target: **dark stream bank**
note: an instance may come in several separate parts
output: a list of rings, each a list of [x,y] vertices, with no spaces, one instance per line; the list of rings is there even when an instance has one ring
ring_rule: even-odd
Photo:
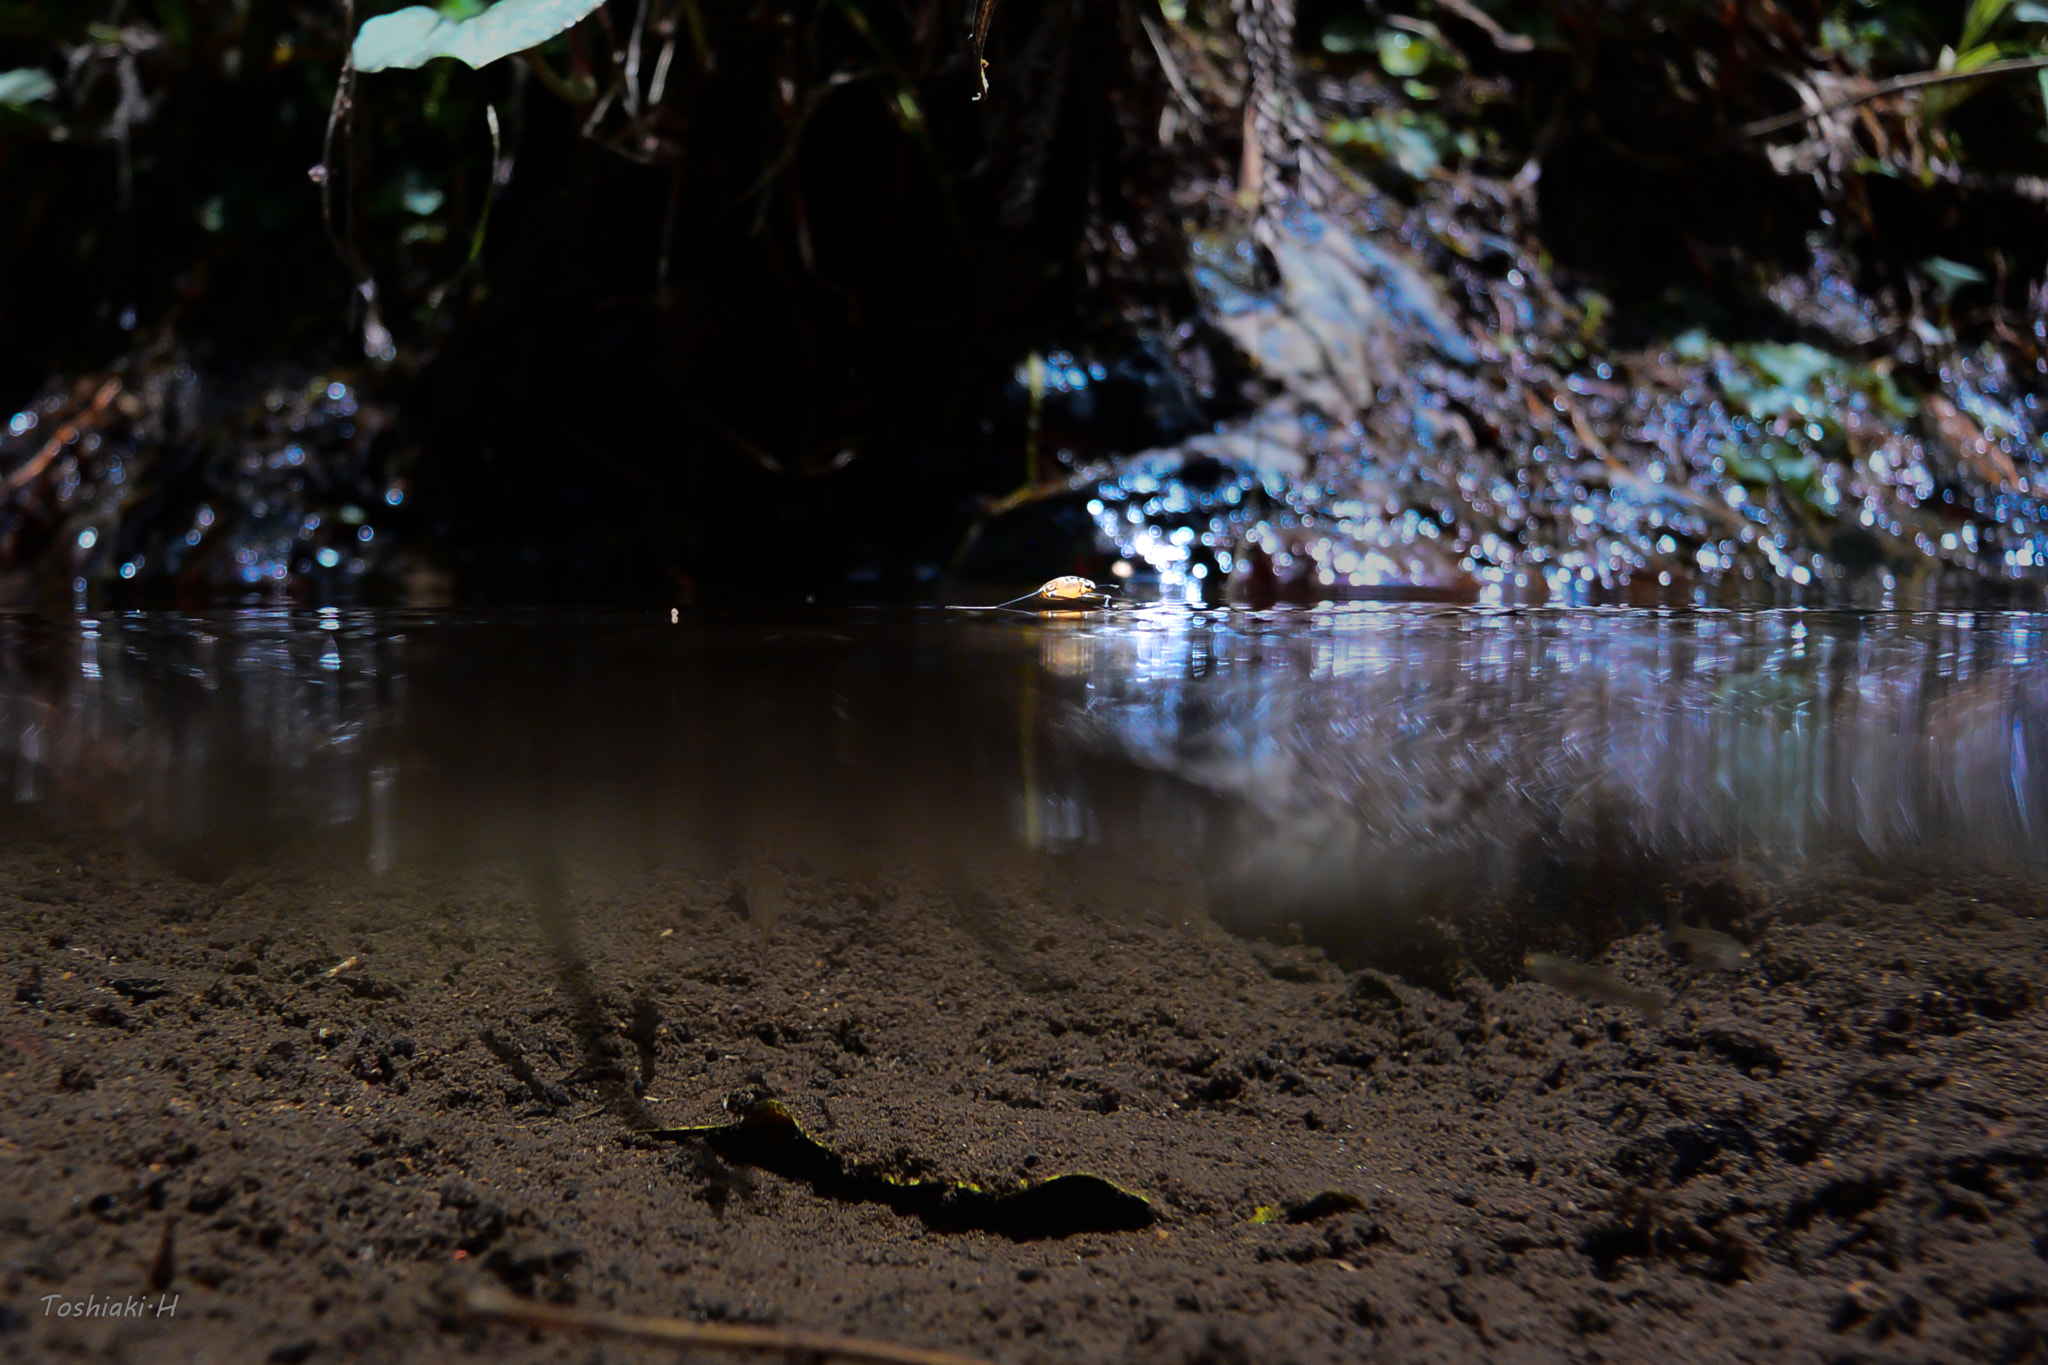
[[[2037,7],[1992,0],[1969,9],[1850,0],[1639,7],[1542,0],[1378,6],[1002,0],[986,100],[956,23],[929,0],[795,0],[729,13],[619,0],[518,59],[361,73],[341,67],[361,13],[215,0],[11,7],[0,26],[0,169],[16,187],[0,271],[0,604],[172,608],[256,598],[307,605],[719,600],[741,593],[907,590],[948,572],[1028,581],[1125,562],[1182,594],[1257,602],[1409,590],[1644,603],[1918,590],[1961,582],[2034,604],[2048,575],[2048,296]]]

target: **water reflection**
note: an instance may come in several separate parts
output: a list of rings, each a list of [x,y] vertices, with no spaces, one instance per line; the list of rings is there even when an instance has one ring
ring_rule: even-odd
[[[1563,861],[1732,858],[1789,864],[1837,854],[1944,854],[1995,865],[2031,864],[2048,808],[2048,673],[2037,667],[2039,620],[2018,614],[1516,612],[1349,604],[1256,612],[1150,607],[1054,618],[902,612],[755,622],[264,613],[0,619],[0,740],[9,831],[137,838],[214,874],[289,843],[330,845],[376,877],[415,863],[534,858],[637,869],[672,859],[879,879],[907,863],[971,878],[994,866],[1089,870],[1104,904],[1125,895],[1099,875],[1144,881],[1251,923],[1385,916],[1495,893],[1534,867]]]
[[[2037,624],[2025,615],[1866,617],[1809,613],[1502,613],[1333,606],[1295,614],[1149,614],[1104,631],[1089,693],[1073,707],[1069,742],[1175,778],[1210,798],[1216,833],[1206,844],[1213,883],[1253,910],[1334,914],[1494,891],[1532,859],[1742,859],[1790,865],[1832,853],[1935,853],[2003,865],[2029,862],[2041,832],[2048,678],[2031,666]]]

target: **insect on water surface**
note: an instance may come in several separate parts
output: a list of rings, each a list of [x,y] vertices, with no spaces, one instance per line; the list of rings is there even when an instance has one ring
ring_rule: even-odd
[[[1032,592],[1003,603],[981,606],[958,606],[954,610],[997,610],[1029,603],[1034,609],[1057,609],[1077,607],[1103,607],[1108,606],[1110,589],[1099,586],[1094,580],[1075,575],[1052,578]]]

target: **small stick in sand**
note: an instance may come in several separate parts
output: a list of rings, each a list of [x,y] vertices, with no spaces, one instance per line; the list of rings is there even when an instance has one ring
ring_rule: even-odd
[[[491,1289],[477,1287],[463,1296],[464,1307],[474,1316],[546,1330],[575,1331],[660,1341],[679,1345],[754,1351],[776,1351],[819,1359],[865,1362],[869,1365],[986,1365],[982,1361],[949,1353],[806,1330],[688,1322],[682,1320],[567,1308],[537,1303]]]

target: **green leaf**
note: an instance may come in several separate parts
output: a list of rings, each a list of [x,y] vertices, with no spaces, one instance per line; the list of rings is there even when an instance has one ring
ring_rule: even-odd
[[[1921,105],[1923,115],[1930,124],[1938,124],[1954,109],[1976,94],[1983,87],[1981,82],[1970,81],[1935,87],[1924,92]],[[2011,55],[2002,44],[1986,42],[1970,47],[1958,54],[1946,48],[1942,55],[1941,70],[1960,74],[1970,72]]]
[[[1375,47],[1375,31],[1361,15],[1345,15],[1333,20],[1321,36],[1320,43],[1324,51],[1336,55],[1351,55],[1365,52]]]
[[[1777,344],[1759,343],[1745,349],[1745,357],[1760,370],[1784,388],[1803,391],[1816,379],[1841,365],[1836,358],[1812,346],[1802,343]]]
[[[599,7],[603,0],[502,0],[473,19],[453,20],[431,8],[416,6],[365,21],[352,48],[353,61],[358,71],[371,72],[394,68],[416,68],[437,57],[452,57],[475,68],[538,45],[575,25]]]
[[[1966,286],[1985,282],[1988,278],[1981,270],[1943,257],[1933,257],[1921,262],[1921,268],[1934,282],[1944,305],[1959,291]]]
[[[1705,329],[1694,327],[1672,339],[1672,352],[1677,358],[1685,361],[1696,362],[1709,358],[1713,351],[1712,341]]]
[[[158,21],[173,48],[181,52],[190,48],[192,31],[190,16],[185,0],[157,0],[156,9]]]
[[[56,93],[57,84],[47,72],[39,68],[20,68],[0,73],[0,106],[21,106],[48,98]]]
[[[1719,453],[1729,474],[1741,483],[1757,486],[1766,486],[1773,481],[1773,471],[1768,461],[1756,459],[1731,443],[1724,443],[1720,448]]]
[[[1794,492],[1803,491],[1812,485],[1818,473],[1814,460],[1787,442],[1776,438],[1764,438],[1748,451],[1730,443],[1723,443],[1718,450],[1730,475],[1745,484],[1762,487],[1778,484]]]
[[[1859,388],[1878,405],[1880,411],[1894,417],[1909,418],[1918,415],[1919,403],[1900,389],[1887,372],[1864,366]]]
[[[1402,78],[1418,76],[1429,67],[1434,56],[1431,44],[1421,37],[1401,30],[1388,29],[1382,31],[1377,38],[1378,55],[1383,69],[1391,76]]]
[[[1453,150],[1449,130],[1443,120],[1432,114],[1407,110],[1383,111],[1367,119],[1335,121],[1327,127],[1326,136],[1334,146],[1358,146],[1381,160],[1393,162],[1403,174],[1417,181],[1431,177],[1444,163],[1446,150]]]
[[[1966,49],[1976,46],[1991,32],[2012,5],[2013,0],[1972,0],[1966,13],[1959,47]]]
[[[1968,284],[1984,282],[1988,278],[1981,270],[1943,257],[1932,257],[1923,262],[1923,269],[1940,284],[1955,288]]]
[[[1967,48],[1956,57],[1952,69],[1959,73],[1965,73],[1990,64],[2009,55],[2001,44],[1986,43]]]
[[[445,201],[445,194],[435,187],[415,186],[402,190],[402,201],[407,211],[417,216],[428,217],[437,212]]]

